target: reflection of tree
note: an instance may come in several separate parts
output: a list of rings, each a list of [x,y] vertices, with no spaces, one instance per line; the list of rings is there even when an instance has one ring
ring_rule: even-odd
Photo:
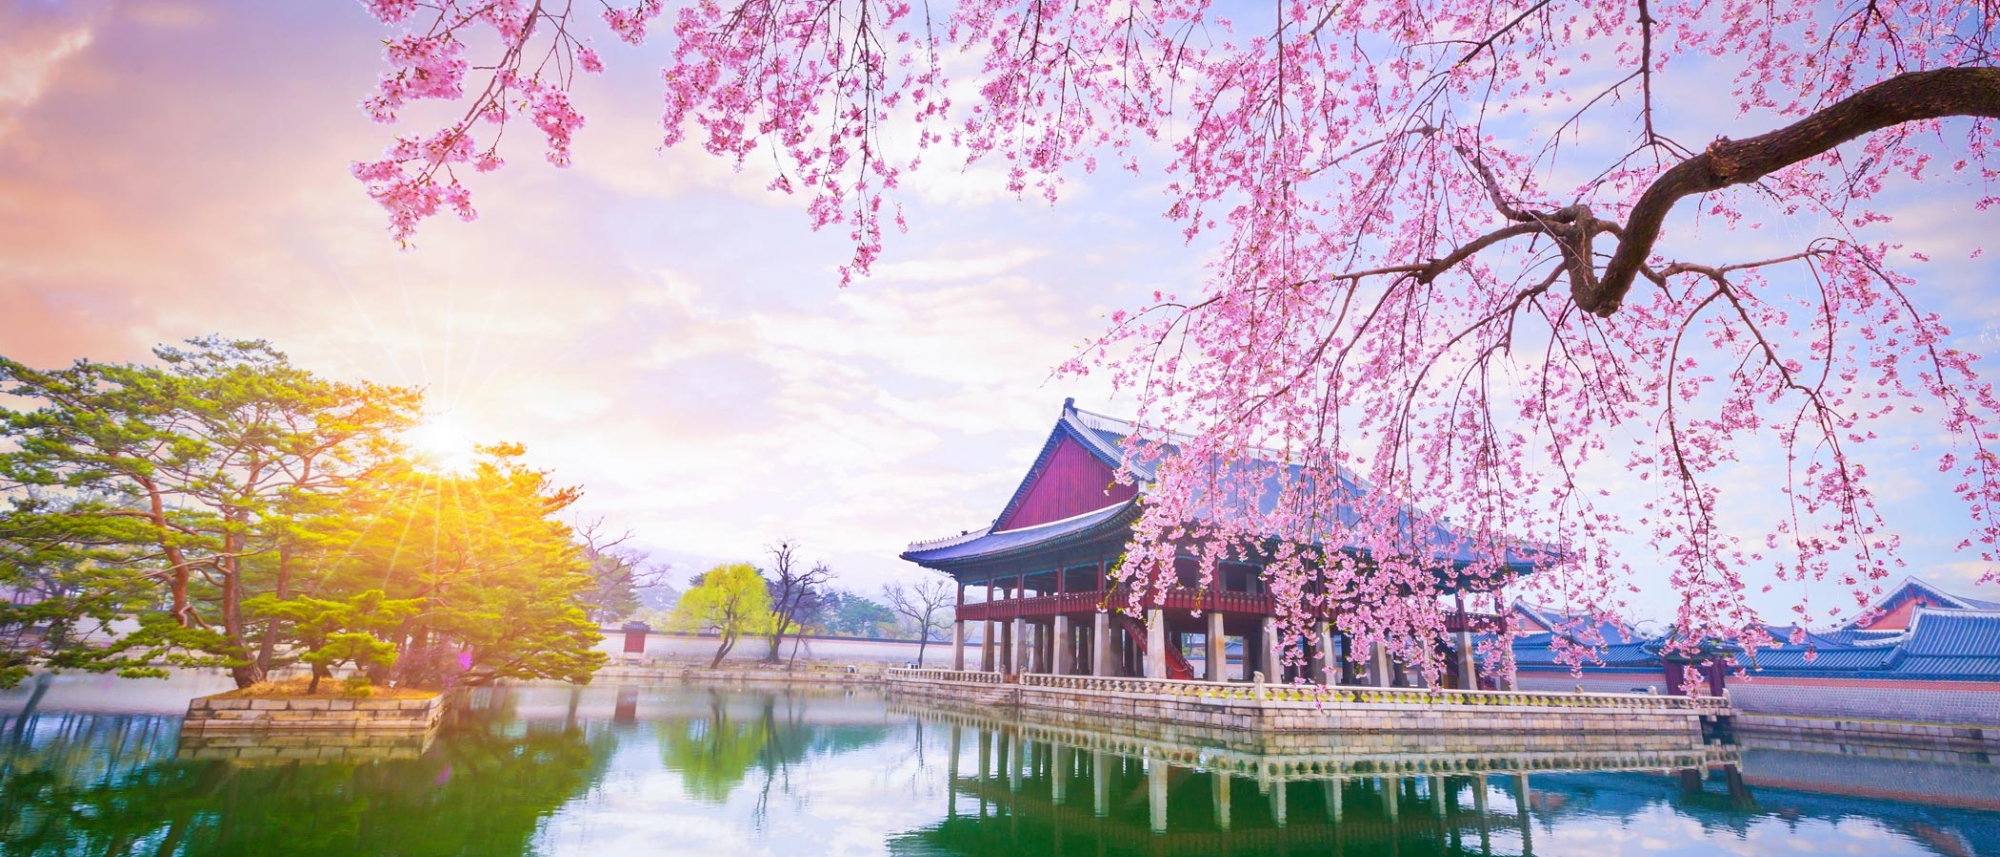
[[[806,702],[790,695],[768,694],[754,698],[755,713],[732,711],[727,702],[733,697],[711,692],[707,716],[662,721],[658,728],[664,764],[681,775],[684,790],[691,798],[718,803],[726,801],[754,769],[764,775],[757,808],[763,809],[774,786],[783,789],[792,765],[812,755],[838,755],[878,744],[890,734],[887,726],[814,724],[807,721]]]
[[[709,717],[665,721],[659,725],[659,738],[666,767],[680,774],[683,788],[690,798],[717,803],[725,802],[732,791],[743,782],[751,766],[757,762],[769,739],[769,730],[762,718],[739,720],[729,714],[720,696],[711,695]]]
[[[164,745],[141,734],[146,718],[70,717],[108,727],[97,730],[64,727],[37,731],[30,744],[9,748],[0,760],[0,855],[116,854],[454,855],[527,853],[543,819],[583,792],[603,774],[618,738],[610,729],[531,725],[524,731],[498,707],[461,710],[430,752],[418,759],[362,763],[283,764],[245,767],[225,762],[173,760],[172,730]],[[120,768],[120,757],[137,754],[148,761]]]

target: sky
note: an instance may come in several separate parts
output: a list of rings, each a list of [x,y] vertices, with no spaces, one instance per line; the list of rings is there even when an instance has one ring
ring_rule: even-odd
[[[548,167],[530,147],[515,147],[507,169],[477,178],[478,222],[427,221],[410,250],[399,249],[347,165],[378,154],[390,136],[357,108],[381,69],[380,40],[391,34],[354,2],[0,0],[0,354],[46,368],[76,359],[145,361],[152,346],[207,334],[268,339],[303,366],[328,376],[421,386],[444,436],[525,443],[530,461],[587,490],[578,511],[690,575],[714,561],[757,560],[776,538],[792,538],[836,569],[840,586],[865,591],[918,572],[895,556],[910,542],[989,524],[1039,449],[1066,396],[1106,414],[1131,410],[1099,377],[1054,379],[1050,371],[1107,321],[1157,289],[1184,293],[1201,280],[1205,246],[1187,246],[1164,212],[1158,177],[1102,174],[1072,184],[1059,204],[1012,199],[994,172],[925,168],[907,181],[908,234],[893,235],[876,276],[840,289],[836,269],[849,253],[843,229],[813,233],[800,201],[766,193],[763,180],[692,148],[657,151],[659,50],[602,46],[610,73],[581,80],[575,97],[588,117],[570,170]],[[1906,533],[1913,573],[1961,592],[2000,599],[1993,586],[1971,588],[1980,566],[1948,549],[1963,528],[1934,502],[1944,486],[1919,477],[1887,498],[1891,524]],[[2000,345],[2000,313],[1990,295],[1996,264],[1957,253],[1923,271],[1966,340],[1991,356]],[[1911,193],[1912,232],[1964,236],[1993,230],[1995,216],[1960,217]]]

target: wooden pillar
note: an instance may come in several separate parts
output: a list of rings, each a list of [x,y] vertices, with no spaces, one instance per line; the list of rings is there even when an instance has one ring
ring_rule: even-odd
[[[1053,673],[1060,675],[1071,674],[1072,668],[1070,658],[1072,647],[1072,636],[1067,615],[1058,613],[1053,620],[1053,641],[1054,654]]]
[[[1145,627],[1147,636],[1145,650],[1145,678],[1162,679],[1167,677],[1165,650],[1166,646],[1164,610],[1155,606],[1147,610]]]
[[[1092,633],[1092,676],[1107,677],[1113,675],[1112,638],[1109,613],[1101,610],[1093,614]]]
[[[1211,609],[1207,617],[1207,627],[1205,651],[1206,666],[1204,679],[1213,682],[1228,682],[1224,613],[1218,609]]]

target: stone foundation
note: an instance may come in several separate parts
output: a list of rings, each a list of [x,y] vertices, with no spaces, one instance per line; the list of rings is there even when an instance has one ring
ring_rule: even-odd
[[[352,763],[419,758],[437,734],[435,730],[420,732],[384,731],[335,731],[322,729],[314,732],[266,731],[183,732],[177,745],[176,758],[182,760],[221,760],[243,765],[282,764],[297,762],[317,762]]]
[[[1725,698],[1696,699],[1638,694],[1537,693],[1358,688],[1318,688],[1034,675],[1019,676],[1018,682],[1005,682],[999,674],[926,670],[888,670],[887,688],[900,695],[982,707],[1007,707],[1062,717],[1159,723],[1231,732],[1316,734],[1358,732],[1563,734],[1576,741],[1599,735],[1623,738],[1637,734],[1701,737],[1707,725],[1734,714]]]
[[[440,723],[446,704],[442,695],[420,699],[272,698],[228,698],[224,695],[192,699],[182,727],[184,733],[341,730],[352,731],[425,733]]]

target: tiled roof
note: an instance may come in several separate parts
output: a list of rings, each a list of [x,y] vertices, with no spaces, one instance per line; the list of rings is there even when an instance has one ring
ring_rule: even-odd
[[[1910,638],[1900,649],[1906,655],[1929,656],[1988,657],[2000,662],[2000,612],[1966,612],[1927,609],[1918,611],[1910,628]]]
[[[1125,461],[1125,440],[1139,429],[1127,421],[1076,409],[1072,400],[1065,402],[1063,412],[1033,464],[995,520],[995,526],[1022,504],[1038,475],[1065,439],[1073,439],[1099,460],[1114,468],[1127,467],[1143,490],[1156,476],[1151,461]],[[992,527],[930,542],[913,543],[902,557],[921,564],[987,556],[1034,546],[1046,540],[1069,537],[1118,516],[1123,525],[1136,518],[1137,500],[1128,502],[1054,523],[994,533]],[[1303,471],[1297,463],[1284,463],[1276,451],[1258,450],[1271,459],[1226,465],[1235,473],[1268,472],[1255,500],[1261,514],[1273,512],[1280,497],[1280,464],[1287,479],[1297,479]],[[1426,538],[1435,558],[1463,569],[1483,556],[1478,542],[1433,524]],[[1503,559],[1514,573],[1525,574],[1554,551],[1523,545],[1506,547]],[[1338,497],[1362,497],[1369,489],[1353,474],[1341,469],[1336,476]],[[1210,521],[1224,512],[1209,505],[1225,507],[1233,504],[1206,504],[1198,496],[1196,517]],[[1344,503],[1337,510],[1341,524],[1351,525],[1360,521],[1359,511]],[[1169,449],[1178,448],[1178,435],[1165,438]],[[1414,525],[1414,516],[1405,516],[1406,525]]]
[[[1851,628],[1806,635],[1803,643],[1790,643],[1792,628],[1774,626],[1768,629],[1778,644],[1758,649],[1754,655],[1736,655],[1754,674],[1905,679],[2000,680],[2000,611],[1924,608],[1917,611],[1907,632],[1888,633],[1858,632]],[[1552,646],[1554,635],[1545,633],[1519,637],[1514,645],[1517,664],[1528,669],[1561,667]],[[1605,646],[1600,655],[1605,667],[1658,665],[1658,655],[1646,650],[1650,642]]]
[[[1130,500],[1124,503],[1059,521],[996,533],[990,531],[974,536],[944,540],[939,543],[914,545],[901,555],[903,559],[923,565],[945,561],[964,560],[999,554],[1016,549],[1072,537],[1084,536],[1102,530],[1129,525],[1137,515],[1137,500]]]

